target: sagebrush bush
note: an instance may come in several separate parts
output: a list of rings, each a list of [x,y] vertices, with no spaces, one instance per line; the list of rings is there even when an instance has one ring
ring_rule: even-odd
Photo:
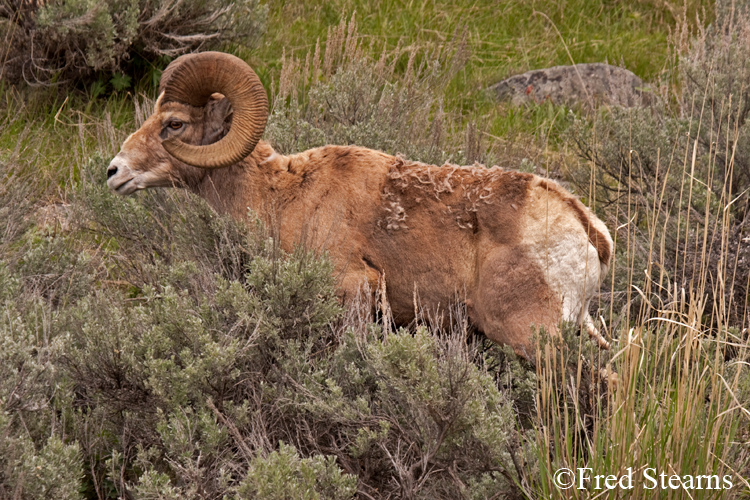
[[[175,57],[191,51],[213,47],[232,41],[252,45],[263,32],[268,8],[257,0],[230,1],[222,0],[197,1],[157,0],[138,1],[126,0],[111,0],[104,2],[88,0],[62,1],[42,2],[12,1],[0,6],[0,37],[4,42],[0,54],[0,78],[15,82],[24,81],[34,84],[57,84],[65,82],[87,83],[99,74],[106,76],[117,91],[130,86],[130,75],[122,74],[128,64],[138,61],[147,68],[152,62]]]
[[[51,497],[66,499],[78,499],[83,485],[83,467],[79,445],[68,437],[70,386],[58,378],[61,374],[55,359],[66,350],[66,336],[58,334],[52,326],[55,314],[53,303],[68,302],[68,293],[78,297],[83,293],[91,270],[83,256],[80,261],[70,251],[69,242],[34,228],[33,213],[39,191],[33,175],[26,173],[15,153],[0,159],[0,290],[0,498],[33,499]]]
[[[58,335],[51,325],[55,314],[50,305],[36,293],[23,289],[23,277],[11,271],[5,262],[0,261],[0,385],[0,497],[30,499],[49,497],[72,499],[80,498],[80,492],[83,482],[83,466],[80,453],[80,446],[67,436],[71,408],[65,406],[70,400],[70,387],[60,377],[61,373],[55,360],[66,348],[66,335]]]
[[[343,474],[336,464],[335,457],[318,455],[307,458],[300,458],[295,448],[282,442],[278,450],[273,452],[266,458],[259,456],[250,463],[247,475],[237,491],[237,499],[261,498],[269,500],[294,498],[304,500],[345,500],[353,497],[356,492],[356,476]]]

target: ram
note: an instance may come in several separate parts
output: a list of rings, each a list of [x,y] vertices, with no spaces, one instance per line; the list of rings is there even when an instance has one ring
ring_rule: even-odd
[[[154,113],[126,140],[108,168],[108,187],[123,196],[150,187],[171,186],[186,188],[206,199],[215,210],[242,219],[251,211],[274,227],[283,249],[290,250],[301,242],[328,253],[333,262],[342,301],[354,297],[367,281],[371,291],[384,288],[394,321],[406,325],[414,319],[416,300],[428,316],[437,317],[456,301],[465,304],[470,323],[495,342],[510,345],[521,357],[534,358],[533,325],[556,334],[561,320],[576,322],[603,347],[608,344],[596,329],[587,311],[608,265],[613,250],[611,236],[603,223],[576,198],[553,181],[526,173],[478,166],[433,166],[357,146],[326,146],[287,156],[278,153],[262,138],[269,108],[265,91],[255,72],[243,60],[224,53],[206,52],[179,57],[164,70]]]

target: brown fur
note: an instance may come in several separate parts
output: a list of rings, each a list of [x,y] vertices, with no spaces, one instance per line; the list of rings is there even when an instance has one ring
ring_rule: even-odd
[[[232,117],[220,95],[202,109],[176,103],[158,104],[154,115],[128,140],[110,166],[110,187],[128,195],[132,188],[173,185],[187,188],[208,200],[217,211],[244,219],[250,209],[276,228],[283,248],[289,250],[300,243],[328,253],[333,261],[342,299],[353,298],[367,281],[373,291],[384,277],[393,317],[400,325],[414,320],[414,294],[429,316],[438,317],[457,301],[465,302],[471,323],[493,340],[510,345],[521,355],[532,358],[531,325],[538,325],[554,332],[561,317],[561,303],[548,284],[544,270],[533,256],[539,249],[530,247],[523,237],[531,219],[544,217],[538,201],[530,201],[530,190],[542,187],[532,200],[541,200],[548,196],[564,199],[570,213],[555,214],[575,231],[583,231],[597,250],[601,263],[608,264],[612,244],[590,223],[592,215],[581,203],[556,184],[533,175],[494,168],[425,165],[361,147],[325,146],[289,156],[277,155],[267,142],[261,141],[247,159],[226,169],[206,170],[193,167],[171,158],[159,143],[175,133],[164,126],[176,115],[187,123],[179,133],[180,140],[196,144],[215,141],[229,125]],[[159,171],[158,179],[137,184],[139,172]],[[127,182],[126,169],[136,177]]]

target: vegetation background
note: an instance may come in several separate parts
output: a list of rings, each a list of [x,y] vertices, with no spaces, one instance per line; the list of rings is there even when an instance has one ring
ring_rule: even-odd
[[[0,387],[0,499],[211,498],[750,498],[750,354],[748,348],[750,261],[750,100],[750,5],[740,0],[706,0],[362,1],[90,0],[10,0],[0,3]],[[527,363],[470,331],[460,307],[447,331],[436,331],[420,320],[411,331],[396,330],[370,316],[371,304],[339,305],[329,262],[303,249],[285,255],[260,223],[242,224],[216,215],[200,200],[179,190],[152,190],[123,200],[106,191],[104,169],[124,138],[149,115],[161,69],[178,54],[212,47],[243,56],[261,76],[273,104],[266,137],[284,153],[328,143],[363,145],[433,163],[488,163],[554,177],[586,201],[608,225],[616,241],[616,255],[595,311],[602,329],[614,341],[612,351],[601,351],[571,326],[562,339],[548,339],[540,331],[536,364]],[[509,75],[552,65],[604,61],[624,66],[649,82],[654,104],[644,109],[571,109],[548,102],[520,107],[495,102],[485,88]],[[731,478],[732,489],[651,489],[637,480],[632,490],[558,489],[552,473],[564,467],[619,475],[649,467],[683,477],[705,474]]]

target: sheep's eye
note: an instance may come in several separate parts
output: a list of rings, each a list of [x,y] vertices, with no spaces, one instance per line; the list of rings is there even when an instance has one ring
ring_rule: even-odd
[[[183,124],[182,122],[175,120],[173,120],[168,123],[168,125],[169,127],[174,130],[177,130],[181,128]]]

